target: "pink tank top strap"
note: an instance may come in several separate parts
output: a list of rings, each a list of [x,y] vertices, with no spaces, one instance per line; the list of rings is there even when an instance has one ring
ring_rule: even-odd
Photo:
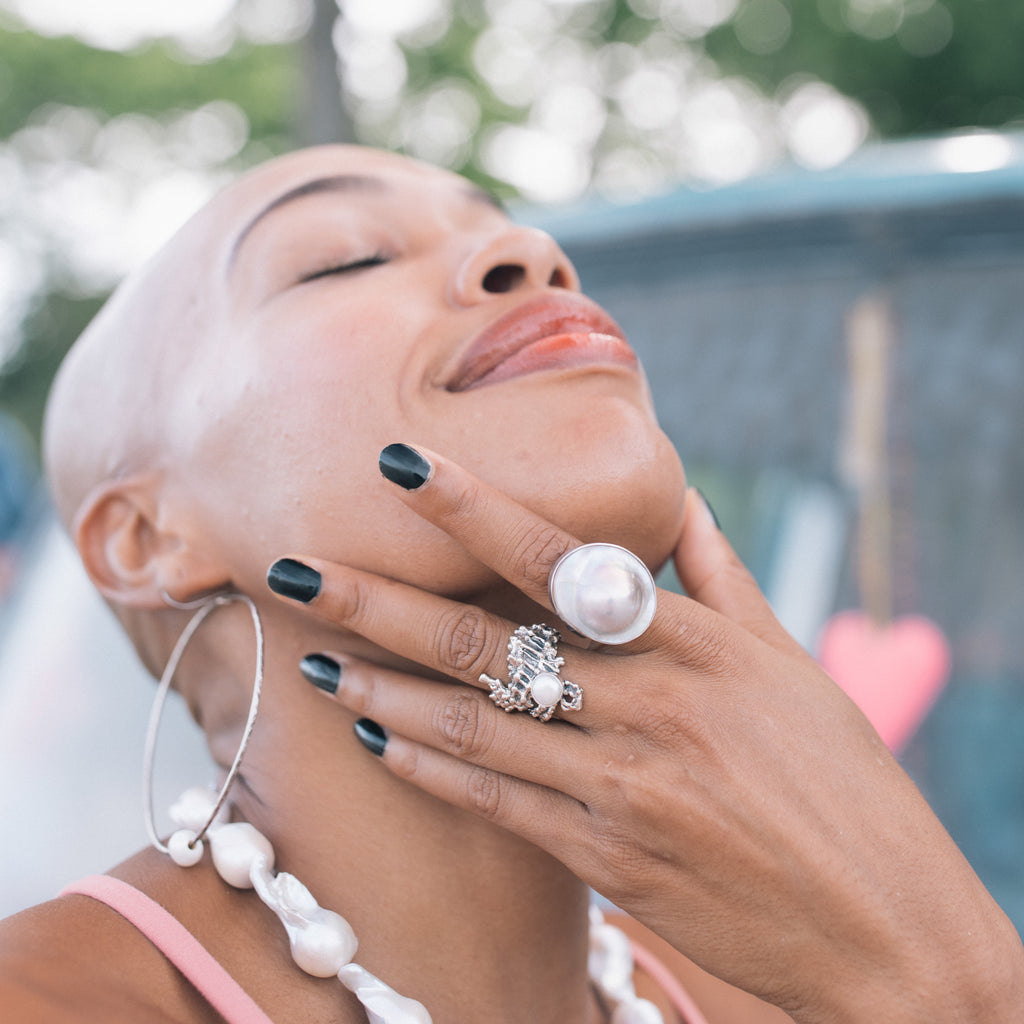
[[[110,907],[131,923],[157,947],[168,959],[196,988],[229,1024],[272,1024],[271,1020],[242,988],[183,925],[159,904],[129,884],[109,876],[91,876],[67,886],[60,895],[78,894],[88,896]]]
[[[662,990],[685,1024],[708,1024],[707,1019],[670,969],[654,954],[634,941],[630,940],[635,966],[648,974]]]

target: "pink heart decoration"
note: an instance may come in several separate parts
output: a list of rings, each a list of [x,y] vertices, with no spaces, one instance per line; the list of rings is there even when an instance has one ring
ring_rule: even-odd
[[[835,615],[826,623],[819,641],[819,662],[861,709],[891,750],[898,752],[916,731],[946,684],[951,670],[951,654],[949,644],[939,627],[927,618],[918,615],[902,618],[882,628],[862,612],[846,611]]]

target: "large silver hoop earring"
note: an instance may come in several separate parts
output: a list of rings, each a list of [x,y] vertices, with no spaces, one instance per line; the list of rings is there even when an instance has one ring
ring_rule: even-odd
[[[153,773],[158,731],[168,691],[181,658],[188,644],[199,627],[212,612],[225,605],[236,602],[243,602],[249,609],[255,630],[256,644],[256,665],[249,711],[239,746],[209,817],[187,845],[192,849],[198,844],[218,815],[240,768],[258,713],[263,677],[264,653],[264,638],[261,620],[254,602],[245,594],[231,593],[205,597],[189,603],[179,603],[164,593],[165,600],[174,607],[187,610],[198,609],[177,640],[161,676],[150,717],[146,739],[143,770],[143,799],[145,823],[150,843],[162,853],[171,854],[169,847],[161,841],[157,833],[153,808]]]

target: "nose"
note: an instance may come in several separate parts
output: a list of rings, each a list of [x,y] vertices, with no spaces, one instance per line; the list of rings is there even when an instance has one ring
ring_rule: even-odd
[[[452,287],[454,300],[459,305],[468,306],[484,301],[493,295],[534,288],[561,288],[578,291],[580,287],[578,277],[570,261],[551,237],[538,229],[513,225],[496,235],[490,236],[470,250],[456,270]]]

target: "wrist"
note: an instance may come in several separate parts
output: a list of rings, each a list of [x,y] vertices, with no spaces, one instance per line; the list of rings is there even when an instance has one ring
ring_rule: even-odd
[[[802,1024],[860,1024],[884,1020],[888,1024],[919,1024],[923,1021],[941,1021],[945,1024],[1018,1024],[1024,1000],[1024,946],[1009,920],[998,909],[987,938],[965,926],[961,934],[960,948],[940,950],[938,941],[916,955],[905,950],[860,978],[859,983],[830,989],[835,1002],[803,1015],[795,1012],[794,1019]]]

